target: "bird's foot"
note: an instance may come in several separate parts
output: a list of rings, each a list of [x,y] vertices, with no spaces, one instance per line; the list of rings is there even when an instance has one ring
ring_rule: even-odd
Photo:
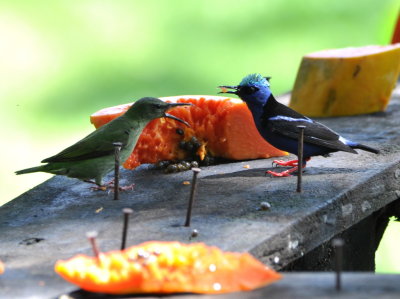
[[[298,171],[298,167],[296,166],[292,168],[282,172],[279,172],[267,171],[266,174],[270,174],[273,177],[287,177],[292,175],[292,173]],[[302,167],[305,168],[305,165]]]
[[[109,192],[110,192],[114,191],[115,185],[115,180],[113,179],[108,182],[102,185],[97,184],[95,181],[87,180],[83,180],[86,182],[91,184],[95,184],[97,186],[91,186],[90,189],[92,191],[105,191],[109,190]],[[135,185],[134,183],[126,186],[119,186],[119,190],[122,191],[124,191],[133,190]]]
[[[98,185],[96,186],[91,186],[90,189],[92,191],[107,191],[107,186],[102,185]]]
[[[276,166],[293,167],[297,167],[298,165],[298,160],[291,160],[287,161],[281,160],[275,160],[272,162],[272,166],[278,167]],[[303,167],[305,167],[306,163],[312,158],[306,158],[303,163]]]
[[[266,174],[268,174],[274,177],[287,177],[292,175],[290,174],[298,169],[298,167],[294,167],[294,168],[281,172],[279,172],[267,171]]]
[[[132,184],[125,186],[119,186],[118,189],[120,191],[126,191],[133,190],[135,185],[133,182]],[[114,192],[115,186],[113,181],[108,187],[109,187],[109,192]]]
[[[280,160],[274,160],[272,163],[273,167],[275,163],[275,167],[280,166],[290,167],[294,167],[298,166],[298,160],[292,160],[288,161]]]
[[[103,191],[107,191],[108,189],[112,189],[114,186],[114,179],[111,179],[111,180],[107,182],[102,185],[98,185],[98,188],[94,187],[90,188],[94,191],[98,190]]]
[[[133,182],[132,184],[125,186],[119,186],[119,190],[122,191],[126,191],[133,190],[135,185]]]
[[[92,191],[106,191],[107,189],[107,185],[100,185],[95,182],[96,181],[88,180],[84,180],[84,182],[96,185],[97,186],[91,186],[90,189]]]

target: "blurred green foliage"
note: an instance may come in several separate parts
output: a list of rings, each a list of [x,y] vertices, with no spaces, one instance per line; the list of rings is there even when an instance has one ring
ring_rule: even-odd
[[[90,1],[86,0],[50,1],[32,1],[11,1],[0,4],[0,23],[2,34],[1,89],[3,109],[13,109],[17,104],[20,117],[16,121],[24,126],[37,127],[38,117],[46,130],[60,130],[60,121],[65,124],[64,128],[71,132],[69,124],[74,123],[76,129],[84,125],[89,114],[100,108],[124,102],[128,102],[146,95],[159,96],[186,94],[215,94],[217,84],[238,82],[243,75],[253,72],[259,72],[273,77],[273,90],[278,94],[291,88],[302,55],[308,52],[328,48],[355,46],[377,43],[387,43],[391,31],[384,28],[394,20],[394,0],[338,1],[301,0],[279,1],[231,1],[227,0],[207,1],[158,0],[144,1]],[[14,113],[6,114],[10,118],[15,118]]]
[[[379,249],[376,254],[375,259],[376,267],[376,271],[382,273],[395,273],[400,274],[400,260],[399,256],[400,240],[399,236],[400,232],[400,221],[395,221],[394,217],[390,220],[389,224],[379,245]]]
[[[145,1],[123,0],[116,1],[106,0],[42,0],[10,1],[0,0],[0,92],[2,128],[0,134],[2,140],[0,186],[2,194],[0,204],[6,202],[49,176],[45,174],[38,174],[16,177],[12,171],[38,164],[40,160],[56,153],[94,129],[89,123],[89,115],[101,108],[132,101],[144,96],[163,96],[189,94],[216,94],[218,84],[237,84],[244,75],[256,72],[272,76],[272,89],[276,95],[292,88],[301,57],[306,53],[323,49],[388,43],[399,8],[398,0],[340,0],[332,1],[310,0],[251,0],[247,1],[215,0],[196,1],[192,0],[153,0]]]

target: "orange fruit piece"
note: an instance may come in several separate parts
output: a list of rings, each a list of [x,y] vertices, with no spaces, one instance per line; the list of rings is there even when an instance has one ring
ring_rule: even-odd
[[[165,242],[151,241],[120,251],[113,251],[100,254],[98,258],[82,255],[78,255],[66,261],[57,261],[54,270],[66,280],[87,291],[111,294],[158,293],[178,293],[183,292],[211,294],[252,290],[269,284],[281,278],[280,274],[267,267],[247,253],[240,253],[224,252],[216,247],[211,247],[201,243],[184,244],[179,242]]]
[[[188,96],[165,97],[160,99],[169,102],[176,102],[193,103],[191,107],[177,107],[173,109],[169,113],[188,122],[191,128],[173,120],[162,118],[151,121],[143,131],[133,152],[124,164],[124,168],[133,169],[143,163],[155,163],[165,160],[186,160],[192,155],[178,145],[183,141],[188,141],[194,137],[201,143],[196,153],[201,160],[207,155],[234,160],[243,160],[281,156],[288,153],[279,150],[267,143],[259,134],[255,126],[252,116],[245,103],[238,99],[215,96],[198,96],[186,95]],[[127,104],[103,109],[91,115],[91,121],[97,128],[124,113],[132,104]]]
[[[5,267],[1,260],[0,261],[0,275],[4,273],[5,269]]]

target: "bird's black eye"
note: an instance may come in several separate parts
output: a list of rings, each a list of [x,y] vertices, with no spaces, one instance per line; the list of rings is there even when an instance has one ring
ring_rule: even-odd
[[[162,109],[162,105],[160,104],[153,104],[154,109],[158,109],[158,110]]]
[[[257,87],[253,86],[243,86],[239,88],[239,92],[243,94],[252,94],[258,91],[259,89]]]

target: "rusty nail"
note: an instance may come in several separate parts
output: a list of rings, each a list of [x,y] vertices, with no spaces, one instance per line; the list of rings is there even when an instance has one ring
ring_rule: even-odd
[[[197,178],[198,175],[201,170],[200,168],[192,168],[193,174],[192,182],[191,186],[191,190],[188,207],[187,211],[186,220],[184,226],[189,227],[191,222],[191,217],[194,199],[195,192],[196,188]]]
[[[115,153],[114,151],[115,157],[115,162],[114,181],[114,200],[119,200],[119,176],[120,158],[120,153],[122,145],[122,143],[120,142],[114,142],[113,144],[115,149]]]
[[[96,238],[98,235],[98,233],[96,231],[86,232],[86,236],[89,240],[92,246],[92,249],[94,254],[96,258],[100,258],[99,257],[100,252],[96,242]]]
[[[341,290],[341,275],[343,263],[343,252],[344,240],[340,238],[334,238],[332,242],[332,246],[334,247],[335,253],[335,273],[336,271],[335,286],[336,290],[339,291]]]
[[[126,246],[127,233],[128,229],[128,223],[130,214],[134,213],[133,212],[133,210],[129,208],[125,208],[121,211],[123,211],[124,217],[123,228],[122,235],[121,250],[124,250]]]
[[[297,153],[298,159],[298,168],[297,183],[297,187],[296,191],[298,192],[302,192],[302,178],[303,158],[304,138],[304,132],[305,126],[300,126],[300,125],[296,127],[299,129],[298,149],[298,155]]]

